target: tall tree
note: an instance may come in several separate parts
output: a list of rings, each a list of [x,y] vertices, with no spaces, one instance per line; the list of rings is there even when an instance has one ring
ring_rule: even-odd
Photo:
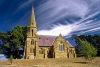
[[[80,40],[81,45],[80,50],[81,48],[80,53],[86,58],[84,59],[91,60],[96,56],[97,52],[97,51],[90,43],[86,41]]]
[[[3,51],[1,48],[2,48],[2,42],[1,38],[3,33],[1,32],[0,31],[0,53],[4,52]]]
[[[26,36],[25,32],[26,34],[26,27],[19,26],[15,26],[17,27],[14,27],[14,29],[5,33],[4,32],[1,38],[1,39],[3,43],[4,49],[3,53],[4,51],[4,54],[9,58],[12,54],[14,58],[21,58],[21,54],[19,50],[20,48],[24,48],[24,45]]]

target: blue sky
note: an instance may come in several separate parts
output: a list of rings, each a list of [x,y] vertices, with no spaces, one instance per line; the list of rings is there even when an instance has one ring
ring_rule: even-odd
[[[53,35],[55,36],[61,34],[67,37],[71,36],[73,34],[81,35],[82,34],[100,34],[100,0],[0,0],[0,31],[4,32],[10,30],[15,26],[19,25],[23,26],[27,25],[29,18],[32,6],[33,4],[34,8],[36,21],[37,22],[38,34],[45,35]]]

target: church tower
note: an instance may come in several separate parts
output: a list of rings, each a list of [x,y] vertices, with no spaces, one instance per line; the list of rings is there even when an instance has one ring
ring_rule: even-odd
[[[27,27],[27,35],[25,44],[24,53],[24,58],[27,59],[32,59],[36,58],[37,51],[38,47],[37,34],[37,29],[36,24],[34,10],[32,6],[32,10],[29,20]]]

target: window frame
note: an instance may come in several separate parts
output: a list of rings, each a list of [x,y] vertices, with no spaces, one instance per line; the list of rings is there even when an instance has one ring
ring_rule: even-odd
[[[64,51],[64,45],[65,44],[61,43],[59,45],[59,51]]]
[[[32,35],[33,37],[33,32],[34,32],[32,28]]]
[[[34,45],[34,41],[35,42],[33,38],[31,41],[31,45]]]

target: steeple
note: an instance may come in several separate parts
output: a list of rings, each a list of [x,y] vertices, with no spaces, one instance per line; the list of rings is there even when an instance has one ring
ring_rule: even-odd
[[[37,30],[35,18],[34,8],[32,7],[31,15],[30,16],[27,28],[27,37],[35,37],[37,32]]]
[[[28,24],[29,27],[36,27],[36,23],[35,19],[34,8],[32,6],[32,11],[30,17]]]
[[[35,57],[39,54],[37,54],[38,52],[38,48],[37,50],[38,46],[37,35],[37,29],[36,24],[34,10],[32,6],[32,10],[29,20],[27,27],[27,35],[25,45],[24,55],[25,59],[32,59],[37,58]],[[36,50],[36,51],[35,52],[35,50]]]

